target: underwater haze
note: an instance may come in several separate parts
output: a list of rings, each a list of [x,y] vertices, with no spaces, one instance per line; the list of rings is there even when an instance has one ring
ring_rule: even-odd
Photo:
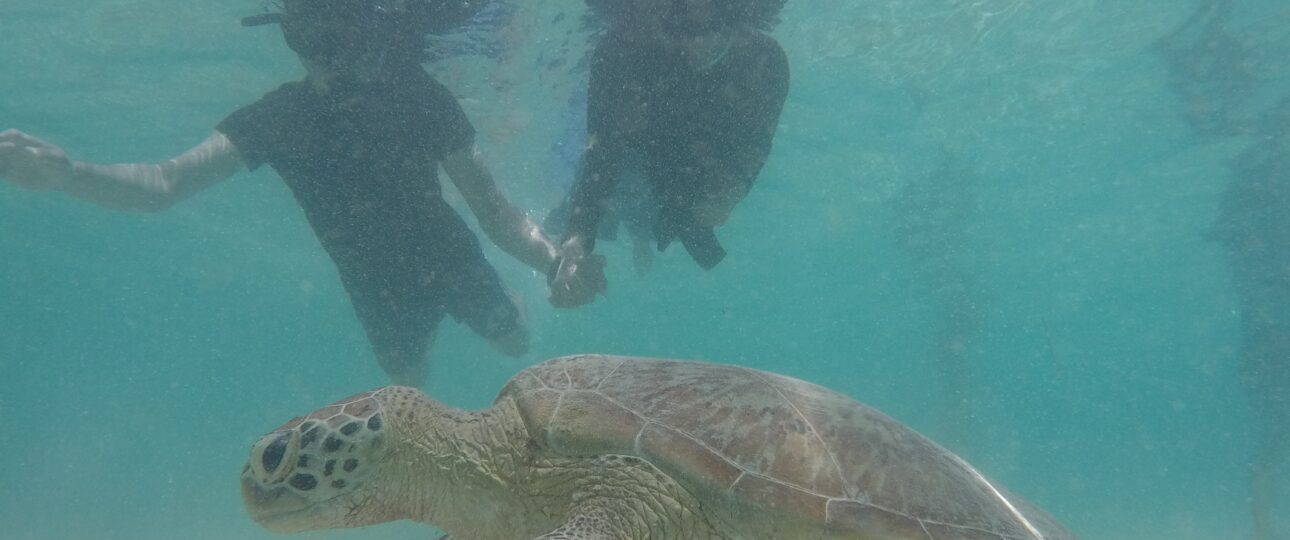
[[[1290,288],[1290,262],[1265,275],[1240,269],[1289,252],[1290,157],[1266,158],[1255,194],[1238,191],[1251,152],[1290,152],[1290,6],[1283,0],[789,0],[774,34],[788,54],[794,78],[770,158],[750,195],[718,233],[731,256],[707,273],[675,246],[637,277],[628,242],[602,242],[610,285],[608,296],[574,311],[549,306],[543,278],[485,242],[485,252],[506,283],[523,294],[534,336],[531,352],[521,360],[502,357],[465,327],[446,319],[432,352],[428,393],[454,406],[486,407],[511,374],[551,356],[588,352],[712,360],[771,370],[828,386],[888,413],[960,454],[990,476],[1055,515],[1082,538],[1094,540],[1220,540],[1253,538],[1250,483],[1253,459],[1289,412],[1290,346],[1251,369],[1252,304]],[[0,539],[276,539],[243,511],[237,478],[253,442],[286,420],[385,382],[333,267],[283,182],[267,167],[228,180],[160,214],[128,214],[0,182],[0,480]],[[304,72],[274,27],[241,28],[238,18],[260,11],[259,1],[177,2],[170,0],[0,0],[0,129],[18,128],[60,145],[75,159],[103,163],[165,160],[204,140],[221,118]],[[589,35],[580,0],[517,0],[493,54],[459,54],[430,68],[458,96],[479,133],[478,143],[503,190],[538,220],[559,203],[572,177]],[[399,523],[354,530],[304,533],[300,539],[426,539],[436,532],[421,524]],[[1290,489],[1281,486],[1268,498],[1273,524],[1267,540],[1290,539]],[[1279,465],[1255,469],[1274,486],[1290,483],[1284,455]],[[1260,317],[1290,321],[1288,304],[1274,302]]]

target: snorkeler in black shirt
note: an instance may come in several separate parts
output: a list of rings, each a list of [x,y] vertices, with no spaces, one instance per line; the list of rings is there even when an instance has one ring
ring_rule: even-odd
[[[1267,46],[1277,43],[1241,19],[1240,10],[1253,7],[1233,0],[1203,0],[1186,22],[1157,42],[1153,48],[1168,69],[1170,87],[1180,98],[1182,116],[1203,144],[1246,144],[1245,150],[1228,162],[1230,177],[1220,199],[1216,219],[1209,236],[1224,249],[1235,296],[1234,312],[1239,314],[1239,374],[1254,414],[1256,443],[1249,461],[1249,493],[1246,499],[1252,518],[1252,537],[1256,540],[1290,539],[1290,521],[1285,520],[1283,501],[1290,501],[1290,309],[1290,162],[1290,95],[1276,94],[1277,86],[1264,76],[1286,56]]]
[[[678,240],[699,265],[708,270],[720,262],[725,254],[712,230],[725,223],[734,206],[747,195],[768,156],[790,81],[787,57],[776,41],[765,33],[783,4],[783,0],[587,0],[593,11],[610,23],[593,52],[588,98],[588,142],[581,168],[568,201],[547,220],[553,226],[565,225],[561,268],[553,273],[553,301],[562,306],[590,302],[591,296],[567,293],[590,291],[579,275],[580,262],[598,279],[601,259],[590,257],[598,231],[611,237],[621,220],[637,241],[637,270],[647,266],[649,250],[640,247],[653,240],[660,250]]]
[[[421,68],[424,36],[462,22],[476,10],[478,2],[438,0],[284,0],[280,11],[246,18],[247,26],[279,22],[287,43],[298,55],[308,72],[305,80],[287,84],[227,117],[203,143],[164,164],[95,165],[70,160],[60,148],[13,129],[0,134],[0,176],[30,190],[60,191],[109,207],[139,211],[159,211],[244,169],[269,164],[289,186],[321,243],[332,258],[383,369],[398,384],[419,385],[425,380],[427,355],[435,328],[446,313],[465,323],[504,353],[518,356],[528,351],[528,332],[520,306],[508,294],[465,223],[442,198],[436,172],[441,164],[490,239],[509,254],[542,272],[555,266],[558,251],[541,230],[503,196],[474,148],[474,130],[452,94]],[[595,288],[594,268],[584,282]]]

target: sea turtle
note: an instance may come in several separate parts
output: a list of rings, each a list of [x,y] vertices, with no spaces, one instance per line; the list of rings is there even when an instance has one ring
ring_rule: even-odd
[[[950,452],[881,413],[833,391],[800,380],[747,368],[710,363],[591,355],[553,359],[519,372],[502,390],[491,408],[474,412],[450,408],[409,387],[386,387],[352,397],[283,425],[257,442],[241,475],[245,505],[255,521],[276,532],[361,526],[403,519],[432,524],[459,540],[809,539],[904,540],[1061,540],[1075,537],[1044,512],[1014,496]]]

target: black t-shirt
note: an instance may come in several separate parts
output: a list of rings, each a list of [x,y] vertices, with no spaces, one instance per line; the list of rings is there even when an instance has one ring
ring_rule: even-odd
[[[474,129],[450,92],[426,73],[418,72],[379,88],[349,93],[346,101],[319,94],[308,82],[287,83],[255,103],[234,112],[215,128],[231,140],[251,170],[267,163],[283,178],[299,203],[318,238],[337,266],[349,292],[402,290],[452,275],[460,260],[482,258],[477,240],[454,210],[442,198],[436,169],[447,154],[473,146]]]
[[[689,207],[700,193],[751,184],[767,159],[789,84],[789,69],[786,55],[774,39],[757,31],[743,30],[735,36],[728,51],[714,64],[698,70],[679,52],[658,41],[637,41],[611,30],[599,43],[593,55],[588,100],[588,132],[593,142],[586,155],[585,170],[571,196],[573,208],[569,230],[591,240],[617,183],[618,165],[632,152],[643,156],[645,170],[660,206],[660,226],[683,230],[691,224],[667,222],[687,219]]]

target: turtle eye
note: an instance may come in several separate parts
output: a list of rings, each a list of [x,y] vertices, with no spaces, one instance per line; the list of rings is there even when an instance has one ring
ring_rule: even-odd
[[[265,448],[261,457],[261,463],[266,473],[272,475],[281,464],[288,448],[290,436],[284,433],[280,435],[268,445]]]
[[[299,453],[299,439],[293,431],[267,435],[258,445],[250,464],[261,471],[264,477],[261,481],[268,483],[277,483],[292,470],[291,464],[295,462]]]

